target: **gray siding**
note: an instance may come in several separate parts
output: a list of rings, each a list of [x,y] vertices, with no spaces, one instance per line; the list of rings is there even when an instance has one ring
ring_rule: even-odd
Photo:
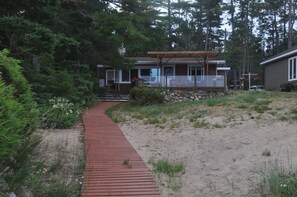
[[[266,91],[267,90],[279,90],[282,83],[288,82],[288,58],[286,58],[279,61],[278,61],[265,65],[265,79],[264,83]]]

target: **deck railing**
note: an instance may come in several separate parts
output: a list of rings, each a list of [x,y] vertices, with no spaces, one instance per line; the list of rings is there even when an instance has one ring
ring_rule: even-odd
[[[155,87],[172,87],[191,88],[195,88],[193,87],[202,88],[224,88],[225,86],[225,80],[224,75],[209,75],[207,76],[158,76],[154,77],[148,76],[141,76],[142,82],[144,86]]]

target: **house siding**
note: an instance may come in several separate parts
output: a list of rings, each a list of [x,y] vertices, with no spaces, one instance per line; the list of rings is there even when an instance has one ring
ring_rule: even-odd
[[[268,90],[279,90],[282,83],[288,82],[288,58],[286,58],[272,63],[271,63],[265,66],[264,73],[265,71],[265,77],[264,81],[265,89]]]

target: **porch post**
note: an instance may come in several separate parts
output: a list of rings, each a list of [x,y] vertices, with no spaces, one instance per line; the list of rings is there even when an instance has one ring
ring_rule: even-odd
[[[195,74],[194,77],[194,86],[196,89],[197,85],[197,68],[195,65],[194,74]]]
[[[207,78],[203,80],[203,86],[206,87],[207,86],[208,78],[208,65],[206,63],[206,56],[204,56],[204,61],[203,65],[204,63],[203,67],[205,68],[205,73],[204,74],[206,77]]]
[[[224,83],[225,91],[227,92],[228,91],[227,80],[227,73],[225,71],[224,76]]]
[[[159,62],[158,60],[159,64],[160,70],[160,86],[163,87],[163,77],[162,79],[163,73],[162,69],[163,65],[162,67],[163,62],[162,64],[162,58],[159,58]]]

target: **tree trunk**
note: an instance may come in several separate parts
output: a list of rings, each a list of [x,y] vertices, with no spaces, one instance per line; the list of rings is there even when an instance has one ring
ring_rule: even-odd
[[[292,0],[289,0],[289,6],[288,4],[289,9],[288,20],[288,49],[292,47],[292,35],[293,25],[292,12],[292,8],[293,8],[292,4]]]
[[[167,10],[168,12],[168,40],[169,38],[168,45],[168,49],[171,50],[172,48],[172,36],[171,21],[171,0],[168,0]]]

